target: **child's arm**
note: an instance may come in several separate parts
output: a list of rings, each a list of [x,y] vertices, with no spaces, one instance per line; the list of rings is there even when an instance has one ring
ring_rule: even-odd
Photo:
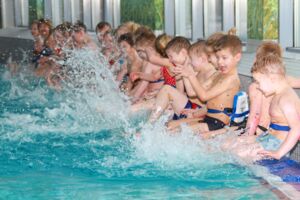
[[[146,48],[146,51],[149,61],[154,64],[160,66],[173,67],[174,65],[170,62],[168,58],[161,57],[155,50],[156,49],[150,48]]]
[[[184,93],[184,83],[182,78],[178,76],[176,76],[176,89],[180,91],[182,93]]]
[[[149,81],[143,80],[141,80],[135,88],[130,92],[130,97],[131,95],[134,99],[134,101],[138,100],[143,94],[146,90],[149,84]],[[151,63],[146,62],[143,67],[143,73],[147,74],[151,74],[152,72],[152,68],[150,64]]]
[[[204,102],[218,96],[228,90],[232,87],[234,86],[234,79],[226,78],[222,83],[222,85],[218,84],[214,85],[213,87],[208,90],[205,90],[200,84],[198,80],[192,67],[188,65],[186,66],[178,66],[175,68],[177,73],[181,74],[183,77],[187,77],[189,80],[199,99]]]
[[[277,151],[268,151],[264,150],[259,152],[259,154],[277,159],[281,158],[291,150],[297,143],[300,137],[300,131],[299,114],[295,106],[295,102],[288,102],[288,99],[285,99],[285,105],[282,106],[281,109],[284,114],[290,128],[291,128],[289,132],[288,131],[288,135]]]
[[[188,96],[188,97],[193,98],[193,97],[197,97],[197,95],[192,86],[188,78],[187,77],[183,77],[183,81],[185,90]]]
[[[253,83],[249,86],[248,93],[249,93],[250,105],[250,111],[249,116],[247,121],[246,130],[248,127],[248,135],[254,135],[255,133],[260,120],[261,114],[263,96],[262,92],[257,89],[257,84]]]
[[[290,84],[291,87],[296,88],[300,88],[300,78],[296,78],[291,76],[286,76],[287,79],[289,84]]]
[[[118,73],[117,76],[117,81],[121,82],[123,78],[128,72],[127,61],[126,61],[122,64],[121,69]]]

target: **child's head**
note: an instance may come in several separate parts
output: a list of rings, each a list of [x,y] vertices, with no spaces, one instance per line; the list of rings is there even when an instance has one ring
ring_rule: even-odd
[[[144,32],[135,39],[135,48],[139,56],[143,59],[148,59],[148,57],[146,53],[146,49],[149,48],[154,48],[154,44],[156,39],[156,36],[151,32]]]
[[[117,38],[122,35],[126,33],[134,33],[140,26],[139,24],[131,21],[127,21],[129,22],[126,22],[119,26],[116,31]]]
[[[118,40],[118,44],[119,43],[122,50],[122,53],[128,54],[132,51],[134,44],[133,37],[132,33],[128,33],[121,35]]]
[[[170,61],[171,62],[176,65],[182,65],[188,58],[188,50],[190,46],[190,43],[188,39],[180,36],[176,36],[178,37],[173,38],[167,45],[165,50],[168,57]]]
[[[279,44],[275,42],[270,41],[266,41],[259,45],[259,46],[256,51],[256,59],[260,59],[260,58],[271,54],[276,55],[280,57],[282,57],[282,50]]]
[[[218,69],[221,72],[226,74],[237,67],[237,65],[241,58],[242,49],[242,45],[241,41],[237,36],[233,35],[223,35],[218,41],[215,46],[215,49],[218,62]]]
[[[285,79],[285,68],[281,58],[278,56],[273,54],[269,54],[256,60],[253,65],[251,69],[251,72],[254,79],[257,83],[260,90],[267,96],[275,92],[276,88],[276,82],[281,79]]]
[[[206,41],[206,51],[208,55],[209,62],[213,64],[216,68],[217,66],[217,60],[215,52],[215,46],[218,41],[224,36],[224,33],[218,32],[217,32],[213,34],[208,37]]]
[[[59,24],[59,25],[55,27],[53,34],[54,38],[55,39],[57,43],[62,45],[69,39],[72,34],[72,28],[66,23],[62,23],[64,24]]]
[[[38,27],[39,21],[35,20],[31,23],[31,33],[34,38],[37,38],[39,35],[39,31]]]
[[[159,35],[156,39],[155,42],[155,48],[158,53],[163,57],[167,58],[167,55],[165,49],[167,45],[172,39],[172,37],[164,33],[164,34]]]
[[[204,40],[200,40],[192,44],[188,50],[189,55],[191,63],[195,70],[196,71],[200,71],[202,66],[208,64],[208,55],[206,51],[206,45]]]
[[[133,37],[134,41],[141,35],[146,33],[150,33],[148,34],[152,33],[154,34],[153,32],[149,27],[145,26],[141,26],[137,28],[133,33]]]
[[[40,19],[39,21],[38,28],[40,35],[45,39],[49,36],[52,29],[52,24],[51,20],[47,19]]]
[[[84,41],[85,37],[85,36],[87,29],[85,25],[85,24],[80,21],[77,21],[73,26],[73,40],[77,43],[82,43]]]
[[[96,27],[96,32],[97,38],[100,43],[104,43],[105,46],[105,43],[111,43],[113,40],[112,33],[111,35],[112,30],[111,26],[108,22],[102,21],[103,22],[99,22]]]

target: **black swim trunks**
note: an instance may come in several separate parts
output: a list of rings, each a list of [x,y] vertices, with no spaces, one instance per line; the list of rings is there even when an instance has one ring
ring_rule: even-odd
[[[269,130],[263,126],[259,125],[256,127],[261,130],[261,133],[267,132]],[[255,135],[258,135],[257,131],[256,130]]]
[[[207,116],[200,122],[207,123],[209,130],[210,131],[221,129],[225,126],[227,125],[225,124],[221,120],[211,117]]]

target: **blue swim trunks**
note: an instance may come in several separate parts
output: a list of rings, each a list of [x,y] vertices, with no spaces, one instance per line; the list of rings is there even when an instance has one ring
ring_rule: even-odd
[[[283,141],[280,140],[271,134],[265,133],[261,134],[261,135],[257,137],[256,141],[260,143],[263,147],[266,150],[273,151],[278,150]]]
[[[198,109],[202,108],[201,105],[199,105],[190,101],[189,99],[187,103],[184,108],[185,109]],[[188,117],[184,114],[177,115],[176,112],[173,116],[173,120],[177,120],[186,118]]]

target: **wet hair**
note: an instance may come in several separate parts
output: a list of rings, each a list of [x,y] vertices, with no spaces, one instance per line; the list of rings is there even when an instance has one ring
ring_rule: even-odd
[[[168,58],[167,57],[165,49],[167,45],[172,39],[172,37],[164,33],[164,34],[159,35],[156,39],[155,42],[155,48],[158,53],[163,57],[164,57]]]
[[[78,20],[73,26],[73,30],[74,32],[78,32],[82,30],[85,32],[87,31],[86,25],[82,22]]]
[[[189,49],[188,48],[189,55],[193,55],[191,54],[198,56],[202,56],[204,53],[204,55],[208,55],[206,49],[206,41],[204,40],[200,40],[191,45]]]
[[[232,35],[224,35],[216,42],[215,47],[215,52],[225,49],[229,49],[232,55],[235,55],[242,52],[242,43],[238,36]]]
[[[237,29],[234,27],[232,27],[232,28],[228,30],[227,34],[230,35],[236,35]]]
[[[120,30],[125,30],[125,33],[129,33],[127,32],[134,33],[141,25],[139,24],[131,21],[127,21],[129,22],[126,22],[122,24],[117,28],[116,32],[117,36]]]
[[[72,28],[72,24],[69,22],[65,22],[61,24],[59,24],[59,25],[55,27],[54,31],[59,31],[63,33],[64,34],[66,33],[71,34],[73,30]]]
[[[281,58],[278,56],[274,54],[270,54],[256,60],[253,65],[251,69],[251,73],[255,73],[270,74],[278,74],[284,76],[285,76],[285,67]]]
[[[48,26],[50,30],[53,28],[52,21],[50,19],[46,19],[42,18],[38,20],[38,28],[40,28],[41,24],[44,24]]]
[[[154,45],[156,38],[155,34],[151,32],[145,32],[143,33],[137,37],[135,41],[135,45],[136,47],[139,46],[146,47],[144,46],[150,47],[154,47]]]
[[[97,34],[99,30],[102,30],[105,26],[109,26],[107,27],[111,28],[111,26],[108,22],[104,21],[100,22],[97,24],[95,30]]]
[[[258,47],[256,51],[256,59],[258,59],[260,58],[271,54],[276,55],[281,58],[282,56],[282,50],[279,44],[275,42],[270,41],[266,41],[266,42],[261,43]]]
[[[178,37],[173,38],[167,45],[165,49],[165,51],[166,51],[170,50],[175,52],[178,53],[183,49],[185,49],[187,52],[190,46],[190,43],[188,39],[184,37],[180,36],[176,36]]]
[[[132,33],[134,33],[140,26],[141,28],[141,25],[132,21],[129,21],[124,23],[120,26],[123,27],[127,28],[128,31]]]
[[[206,51],[208,54],[209,55],[214,53],[215,51],[215,47],[217,43],[224,35],[225,34],[221,32],[217,32],[213,34],[208,37],[205,43],[206,45]]]
[[[39,23],[39,20],[33,20],[30,26],[30,29],[33,25],[37,25],[38,27]]]
[[[149,33],[150,34],[154,32],[148,27],[146,26],[140,26],[140,27],[136,29],[133,33],[133,37],[134,41],[141,35],[145,33]]]
[[[121,35],[118,39],[118,43],[122,42],[123,41],[127,42],[132,48],[134,46],[133,35],[132,33],[128,33]]]
[[[69,32],[70,35],[73,31],[73,27],[71,22],[67,21],[66,21],[62,23],[63,25],[67,30],[65,31]]]

